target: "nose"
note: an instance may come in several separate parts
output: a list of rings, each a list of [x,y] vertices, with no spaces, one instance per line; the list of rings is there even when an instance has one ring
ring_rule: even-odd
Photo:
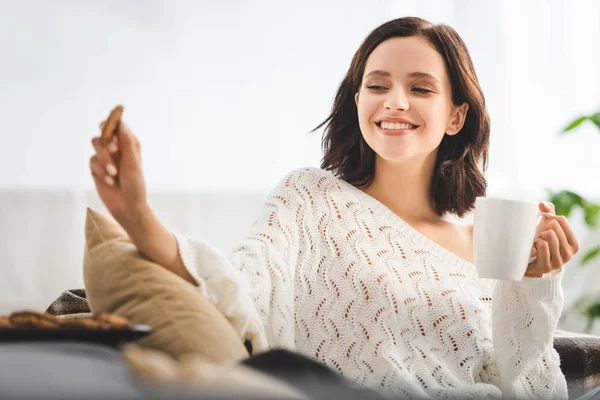
[[[387,96],[384,102],[384,107],[389,110],[404,110],[402,111],[408,110],[409,106],[408,98],[404,92],[404,90],[398,89],[397,90],[389,91]]]

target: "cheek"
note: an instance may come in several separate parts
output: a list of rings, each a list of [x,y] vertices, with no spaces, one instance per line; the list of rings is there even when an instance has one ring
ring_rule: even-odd
[[[359,119],[360,126],[368,126],[375,115],[380,106],[379,102],[371,96],[365,96],[359,99],[357,110]]]
[[[433,102],[429,101],[422,104],[415,103],[413,108],[417,113],[422,121],[424,121],[425,128],[429,131],[431,129],[436,131],[444,128],[446,123],[445,117],[447,112],[448,112],[444,104],[440,104],[440,102]]]

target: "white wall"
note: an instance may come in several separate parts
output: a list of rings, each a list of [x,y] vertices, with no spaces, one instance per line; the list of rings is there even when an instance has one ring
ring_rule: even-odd
[[[304,165],[317,166],[320,160],[320,135],[307,133],[327,117],[334,93],[354,51],[369,31],[389,17],[386,4],[372,6],[359,1],[301,3],[277,2],[115,1],[93,2],[57,1],[4,1],[0,19],[2,62],[0,66],[0,100],[3,124],[0,140],[0,187],[93,187],[88,171],[88,159],[93,153],[89,140],[98,133],[98,124],[118,102],[126,105],[124,118],[141,140],[148,185],[153,189],[198,188],[266,191],[288,170]]]
[[[86,161],[93,154],[89,140],[98,133],[97,125],[117,102],[125,105],[125,119],[141,139],[148,185],[158,190],[199,188],[266,191],[289,169],[320,164],[320,132],[307,133],[327,116],[336,89],[362,39],[379,24],[394,17],[416,15],[455,26],[469,47],[487,99],[492,121],[492,142],[489,174],[490,192],[537,197],[545,186],[570,187],[598,196],[600,185],[589,181],[600,168],[600,135],[589,126],[570,137],[557,139],[557,132],[571,117],[600,109],[600,53],[592,50],[600,44],[600,3],[595,0],[561,0],[521,2],[432,1],[306,1],[302,2],[250,1],[216,2],[151,0],[147,1],[1,1],[0,21],[0,111],[3,123],[0,133],[0,187],[50,187],[93,188]]]

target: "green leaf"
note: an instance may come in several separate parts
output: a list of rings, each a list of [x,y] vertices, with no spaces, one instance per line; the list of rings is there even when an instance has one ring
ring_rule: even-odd
[[[600,302],[595,302],[597,303],[592,304],[587,308],[586,313],[588,317],[596,318],[600,317]]]
[[[600,246],[598,246],[593,249],[587,252],[584,256],[581,262],[581,266],[583,266],[594,259],[600,255]]]
[[[587,316],[588,320],[586,326],[584,329],[584,333],[590,334],[592,331],[594,324],[595,320],[600,317],[594,316],[589,316],[589,315]]]
[[[581,116],[573,121],[566,127],[563,129],[561,133],[569,132],[579,126],[583,122],[589,118],[588,116]]]
[[[579,195],[571,191],[563,190],[564,191],[554,192],[550,194],[549,200],[555,205],[556,215],[562,215],[568,217],[572,211],[573,207],[577,206],[585,208],[586,201]]]
[[[596,204],[586,204],[584,208],[585,218],[585,222],[587,226],[592,227],[596,227],[598,224],[598,222],[600,214],[600,205]]]
[[[573,306],[574,309],[579,313],[586,316],[586,312],[588,307],[591,302],[589,295],[587,296],[582,296],[578,298]]]
[[[594,323],[596,319],[600,319],[600,299],[585,295],[576,300],[575,304],[571,307],[573,309],[583,316],[587,317],[587,325],[584,330],[589,333],[593,327]]]
[[[589,117],[589,118],[600,130],[600,112],[597,113]]]

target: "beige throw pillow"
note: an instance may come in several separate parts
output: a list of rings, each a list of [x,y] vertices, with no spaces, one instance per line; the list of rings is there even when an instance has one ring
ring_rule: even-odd
[[[193,355],[211,362],[237,361],[248,357],[248,353],[241,340],[224,316],[199,293],[193,285],[173,273],[141,256],[123,228],[112,219],[88,207],[85,229],[86,243],[84,255],[84,280],[87,298],[91,309],[94,313],[106,312],[118,314],[137,324],[145,324],[153,327],[153,333],[139,341],[139,345],[163,351],[177,359],[184,355]]]
[[[165,390],[169,393],[186,395],[200,393],[204,396],[219,398],[241,397],[308,400],[307,396],[298,389],[281,380],[239,363],[210,363],[193,355],[182,356],[179,360],[175,361],[163,352],[141,347],[135,344],[127,344],[123,349],[123,357],[133,373],[134,378],[149,383],[155,390]]]

